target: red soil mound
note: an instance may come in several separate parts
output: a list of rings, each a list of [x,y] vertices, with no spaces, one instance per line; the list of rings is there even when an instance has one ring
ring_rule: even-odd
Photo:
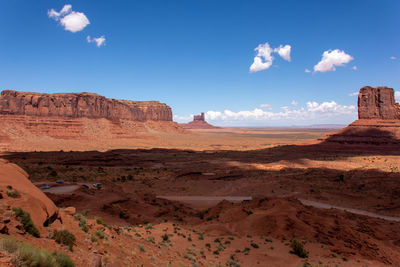
[[[333,210],[324,210],[305,206],[295,199],[268,199],[264,198],[236,204],[224,201],[207,211],[204,215],[208,220],[199,226],[203,231],[227,234],[271,236],[277,238],[304,238],[310,241],[324,244],[333,251],[341,255],[361,255],[366,258],[378,260],[387,264],[400,264],[400,226],[393,227],[390,222]],[[386,241],[391,239],[393,242]]]

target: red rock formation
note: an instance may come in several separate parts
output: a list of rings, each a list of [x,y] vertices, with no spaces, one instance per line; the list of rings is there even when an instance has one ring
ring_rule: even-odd
[[[182,127],[185,129],[207,129],[220,128],[210,124],[205,121],[205,116],[203,112],[199,115],[194,115],[193,117],[193,121],[186,124],[182,124]]]
[[[0,100],[0,114],[13,115],[23,115],[43,117],[51,117],[84,118],[105,118],[111,120],[117,120],[121,119],[135,121],[172,121],[172,111],[170,107],[157,101],[148,101],[138,102],[122,100],[109,99],[99,95],[90,93],[45,94],[13,91],[6,90],[1,93]]]
[[[384,87],[377,87],[373,88],[368,86],[364,86],[366,87],[361,88],[359,93],[358,100],[358,113],[359,119],[380,119],[387,120],[400,119],[400,105],[395,102],[394,94],[394,90],[392,88]]]
[[[58,210],[54,203],[40,190],[29,181],[27,173],[19,167],[0,158],[0,190],[4,192],[16,190],[20,193],[20,197],[14,198],[9,197],[1,200],[3,205],[8,203],[8,206],[21,208],[29,212],[35,225],[41,229],[43,225],[56,219],[58,215]]]
[[[205,121],[205,116],[203,111],[200,115],[194,115],[193,117],[193,121]]]
[[[384,87],[376,87],[374,88],[366,86],[362,88],[361,87],[358,98],[358,113],[359,119],[355,121],[340,131],[325,138],[323,142],[332,143],[368,145],[377,145],[381,146],[388,145],[393,147],[400,145],[400,105],[395,102],[394,91],[392,88]]]

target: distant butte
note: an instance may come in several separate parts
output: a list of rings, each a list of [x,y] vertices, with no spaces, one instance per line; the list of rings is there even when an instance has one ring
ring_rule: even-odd
[[[203,111],[200,115],[194,115],[193,117],[193,121],[190,122],[186,124],[181,124],[184,129],[215,129],[220,128],[210,124],[205,121],[205,116]]]
[[[325,139],[326,142],[348,144],[361,144],[384,145],[400,145],[400,104],[395,102],[394,90],[392,88],[384,87],[372,87],[366,86],[361,88],[358,97],[358,119],[337,133],[329,136]]]

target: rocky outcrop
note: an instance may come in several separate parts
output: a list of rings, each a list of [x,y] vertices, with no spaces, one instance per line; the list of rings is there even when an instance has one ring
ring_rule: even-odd
[[[400,119],[400,105],[395,102],[394,91],[392,88],[384,87],[372,87],[366,86],[361,88],[359,93],[358,100],[358,115],[359,119],[374,119],[391,120],[395,120]]]
[[[374,145],[382,147],[388,146],[392,147],[398,147],[400,144],[400,105],[395,102],[394,91],[392,88],[384,87],[372,87],[366,86],[362,88],[361,87],[358,98],[358,113],[359,119],[355,121],[337,133],[327,136],[323,141],[327,143],[353,144],[365,146],[366,145]]]
[[[0,101],[0,114],[11,115],[23,115],[41,117],[87,118],[103,118],[111,120],[127,120],[143,122],[148,121],[172,121],[172,111],[170,107],[157,101],[142,101],[138,102],[132,101],[111,99],[92,93],[71,93],[49,94],[34,93],[6,90],[1,92]]]
[[[43,226],[48,224],[58,218],[58,210],[54,203],[39,189],[29,181],[27,173],[16,165],[8,162],[3,159],[0,159],[0,190],[3,192],[18,192],[19,196],[17,197],[9,197],[2,199],[2,205],[21,208],[29,213],[35,225],[41,229]]]
[[[193,121],[190,122],[186,124],[182,124],[182,127],[185,129],[209,129],[220,128],[210,124],[205,121],[205,116],[203,112],[199,115],[194,115],[193,117]]]

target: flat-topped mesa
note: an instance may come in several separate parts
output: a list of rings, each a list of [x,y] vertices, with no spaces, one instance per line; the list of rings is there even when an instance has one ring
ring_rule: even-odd
[[[391,120],[395,120],[400,119],[400,104],[395,102],[394,91],[392,88],[384,87],[372,87],[366,86],[361,88],[359,93],[358,100],[358,115],[359,119],[374,119]]]
[[[121,119],[135,121],[172,121],[172,110],[168,105],[155,101],[134,101],[110,99],[93,93],[68,93],[46,94],[39,93],[21,92],[9,90],[5,90],[1,92],[0,101],[0,114],[33,116],[46,117],[50,116],[74,118],[105,118],[111,120],[117,120]]]

